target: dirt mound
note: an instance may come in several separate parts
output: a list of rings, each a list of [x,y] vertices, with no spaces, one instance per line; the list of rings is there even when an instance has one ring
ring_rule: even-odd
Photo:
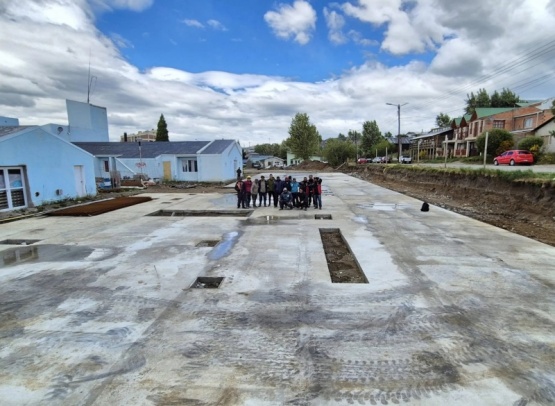
[[[295,168],[295,169],[306,170],[318,171],[333,170],[331,166],[326,163],[319,161],[303,161],[302,163],[298,164]]]

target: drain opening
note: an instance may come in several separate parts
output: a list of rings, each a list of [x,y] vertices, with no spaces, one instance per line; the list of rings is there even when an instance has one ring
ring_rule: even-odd
[[[215,247],[219,242],[219,240],[203,240],[196,244],[196,247]]]
[[[30,245],[38,242],[42,240],[32,239],[6,239],[1,241],[0,240],[0,245]]]
[[[178,201],[179,200],[183,200],[180,198],[173,198],[170,200]]]
[[[220,285],[224,278],[222,277],[198,277],[195,281],[191,287],[191,288],[200,289],[214,289],[219,288]]]
[[[325,229],[321,228],[319,230],[322,241],[325,254],[332,283],[369,283],[350,248],[339,229]]]
[[[211,211],[205,210],[164,210],[162,209],[146,215],[149,216],[177,217],[246,217],[252,214],[252,210],[215,210]]]
[[[332,215],[330,214],[315,214],[314,218],[317,219],[330,220],[332,219]]]
[[[161,204],[171,204],[171,202],[161,202]]]

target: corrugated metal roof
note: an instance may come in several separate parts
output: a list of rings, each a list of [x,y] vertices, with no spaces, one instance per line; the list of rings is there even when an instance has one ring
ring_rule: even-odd
[[[475,109],[477,118],[479,119],[501,113],[515,109],[513,108],[515,107],[499,108],[491,108],[485,107],[483,108],[477,108]]]
[[[31,127],[37,127],[35,126],[0,126],[0,137],[10,135],[27,129]]]
[[[130,142],[126,143],[120,142],[77,142],[73,144],[81,148],[95,156],[117,156],[123,158],[138,158],[142,156],[144,158],[154,158],[164,154],[175,155],[195,155],[201,149],[207,145],[210,141],[186,141],[182,142],[142,142],[140,152],[138,142]]]
[[[215,140],[200,153],[203,154],[220,154],[224,152],[230,145],[231,144],[235,142],[234,140]]]

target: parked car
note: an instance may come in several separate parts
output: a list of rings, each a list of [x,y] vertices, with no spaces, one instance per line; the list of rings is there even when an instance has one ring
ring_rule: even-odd
[[[399,162],[402,164],[411,164],[412,162],[412,158],[410,156],[406,155],[402,155],[399,159]]]
[[[530,165],[534,163],[534,158],[531,152],[526,150],[509,150],[494,158],[494,165],[507,164],[511,166],[518,164],[526,164]]]
[[[253,162],[252,164],[252,168],[259,169],[263,168],[262,167],[262,165],[258,160],[257,162]]]
[[[383,158],[378,156],[374,158],[370,161],[373,163],[380,163],[382,159]]]
[[[391,157],[381,157],[380,163],[391,163],[392,161]]]
[[[357,161],[358,164],[364,164],[368,163],[368,159],[366,158],[361,157],[361,159],[360,157]]]

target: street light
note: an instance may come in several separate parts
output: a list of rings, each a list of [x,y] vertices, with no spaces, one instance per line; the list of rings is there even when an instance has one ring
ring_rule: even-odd
[[[398,160],[400,159],[401,155],[401,149],[400,130],[400,113],[401,107],[409,103],[400,104],[386,103],[388,105],[395,106],[397,107],[398,115]]]

